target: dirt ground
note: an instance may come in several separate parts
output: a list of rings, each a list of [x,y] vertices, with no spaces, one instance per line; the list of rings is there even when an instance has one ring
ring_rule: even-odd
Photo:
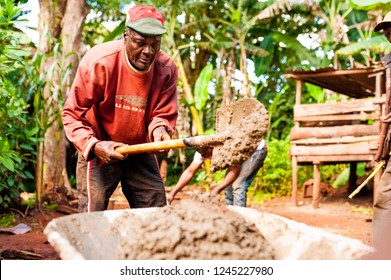
[[[294,206],[290,197],[286,197],[273,199],[261,205],[257,204],[251,204],[247,206],[262,211],[267,211],[295,221],[338,234],[357,239],[371,246],[372,193],[362,195],[349,199],[346,191],[343,190],[338,193],[325,195],[321,200],[318,209],[313,209],[311,203],[311,198],[299,199],[301,206]],[[33,229],[28,233],[17,235],[6,233],[0,233],[0,253],[2,259],[38,259],[55,260],[60,258],[51,246],[43,233],[45,226],[53,219],[67,215],[56,211],[52,212],[46,210],[41,212],[37,211],[30,212],[25,218],[16,213],[17,221],[14,225],[21,223],[25,223]],[[126,201],[120,196],[116,196],[115,199],[113,209],[119,209],[128,208]],[[193,190],[187,187],[178,197],[177,204],[181,199],[185,199]],[[33,256],[20,251],[25,251],[36,254]]]

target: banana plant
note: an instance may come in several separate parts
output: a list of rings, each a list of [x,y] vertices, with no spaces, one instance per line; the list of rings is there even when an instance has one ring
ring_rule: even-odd
[[[373,37],[362,41],[354,43],[339,49],[336,52],[336,54],[346,56],[351,56],[359,53],[363,50],[369,50],[384,53],[391,52],[391,45],[383,35],[379,36]]]
[[[363,58],[368,66],[372,64],[377,54],[384,54],[391,51],[391,46],[383,35],[379,35],[373,31],[374,22],[370,22],[370,14],[377,14],[381,15],[384,11],[389,11],[391,8],[391,4],[389,0],[351,0],[350,4],[353,8],[367,13],[366,17],[364,21],[351,26],[350,29],[355,28],[360,37],[358,41],[347,45],[337,50],[335,55],[349,57],[356,55],[362,55]]]
[[[356,9],[361,9],[369,11],[369,10],[378,9],[385,11],[389,11],[390,9],[390,1],[388,0],[350,0],[352,7]]]

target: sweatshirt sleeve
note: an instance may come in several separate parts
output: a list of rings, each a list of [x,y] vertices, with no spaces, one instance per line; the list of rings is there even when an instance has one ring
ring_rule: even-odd
[[[94,82],[99,81],[99,77],[96,78],[95,71],[88,71],[80,65],[78,68],[73,84],[66,100],[62,114],[62,117],[65,133],[67,137],[74,145],[78,152],[82,154],[87,161],[93,158],[93,156],[90,152],[91,148],[99,141],[96,136],[92,128],[92,124],[87,120],[86,115],[93,105],[101,96],[104,90],[100,90],[100,85]]]
[[[175,66],[172,76],[168,79],[163,88],[161,92],[157,103],[152,112],[152,117],[150,122],[148,126],[148,134],[150,141],[153,141],[153,133],[154,129],[160,126],[164,126],[171,137],[175,131],[175,127],[178,114],[177,95],[177,88],[178,72]]]

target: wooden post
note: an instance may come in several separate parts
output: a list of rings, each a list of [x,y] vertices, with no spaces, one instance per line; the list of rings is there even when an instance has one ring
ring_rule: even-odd
[[[355,190],[357,186],[356,185],[357,177],[356,173],[357,169],[357,162],[350,162],[350,167],[348,187],[348,192],[351,193]]]
[[[296,83],[296,98],[295,103],[296,105],[300,105],[301,103],[302,87],[302,82],[301,80],[297,80]]]
[[[298,170],[298,165],[297,156],[292,156],[292,200],[295,206],[298,206],[297,195],[298,181],[298,175],[297,177]],[[296,94],[295,105],[300,105],[301,103],[302,89],[302,81],[300,80],[296,80]],[[299,123],[300,122],[296,121],[294,123],[295,127],[299,127]],[[292,149],[292,144],[291,147]]]
[[[302,82],[301,80],[297,80],[296,83],[296,94],[295,105],[299,105],[301,104],[302,88]],[[299,127],[299,122],[297,121],[294,122],[295,127]]]
[[[320,178],[321,180],[320,172],[319,168],[320,162],[314,162],[314,180],[313,191],[313,195],[312,204],[313,208],[319,208],[320,192]]]
[[[298,204],[297,199],[297,186],[298,182],[297,177],[297,156],[292,156],[292,200],[295,206],[299,205]]]

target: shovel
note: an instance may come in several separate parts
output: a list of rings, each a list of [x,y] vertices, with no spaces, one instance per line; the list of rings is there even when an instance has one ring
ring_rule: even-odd
[[[23,234],[28,232],[31,231],[31,227],[23,223],[18,224],[18,225],[11,228],[5,228],[1,227],[0,229],[0,233],[6,233],[19,234]]]
[[[122,154],[131,154],[160,152],[163,150],[182,148],[194,148],[196,149],[213,146],[214,148],[211,163],[211,172],[224,169],[234,165],[238,165],[242,163],[252,155],[266,132],[269,124],[268,114],[263,104],[254,98],[243,98],[228,105],[224,105],[216,111],[216,134],[212,135],[203,135],[159,142],[155,142],[133,145],[126,145],[115,149]]]

